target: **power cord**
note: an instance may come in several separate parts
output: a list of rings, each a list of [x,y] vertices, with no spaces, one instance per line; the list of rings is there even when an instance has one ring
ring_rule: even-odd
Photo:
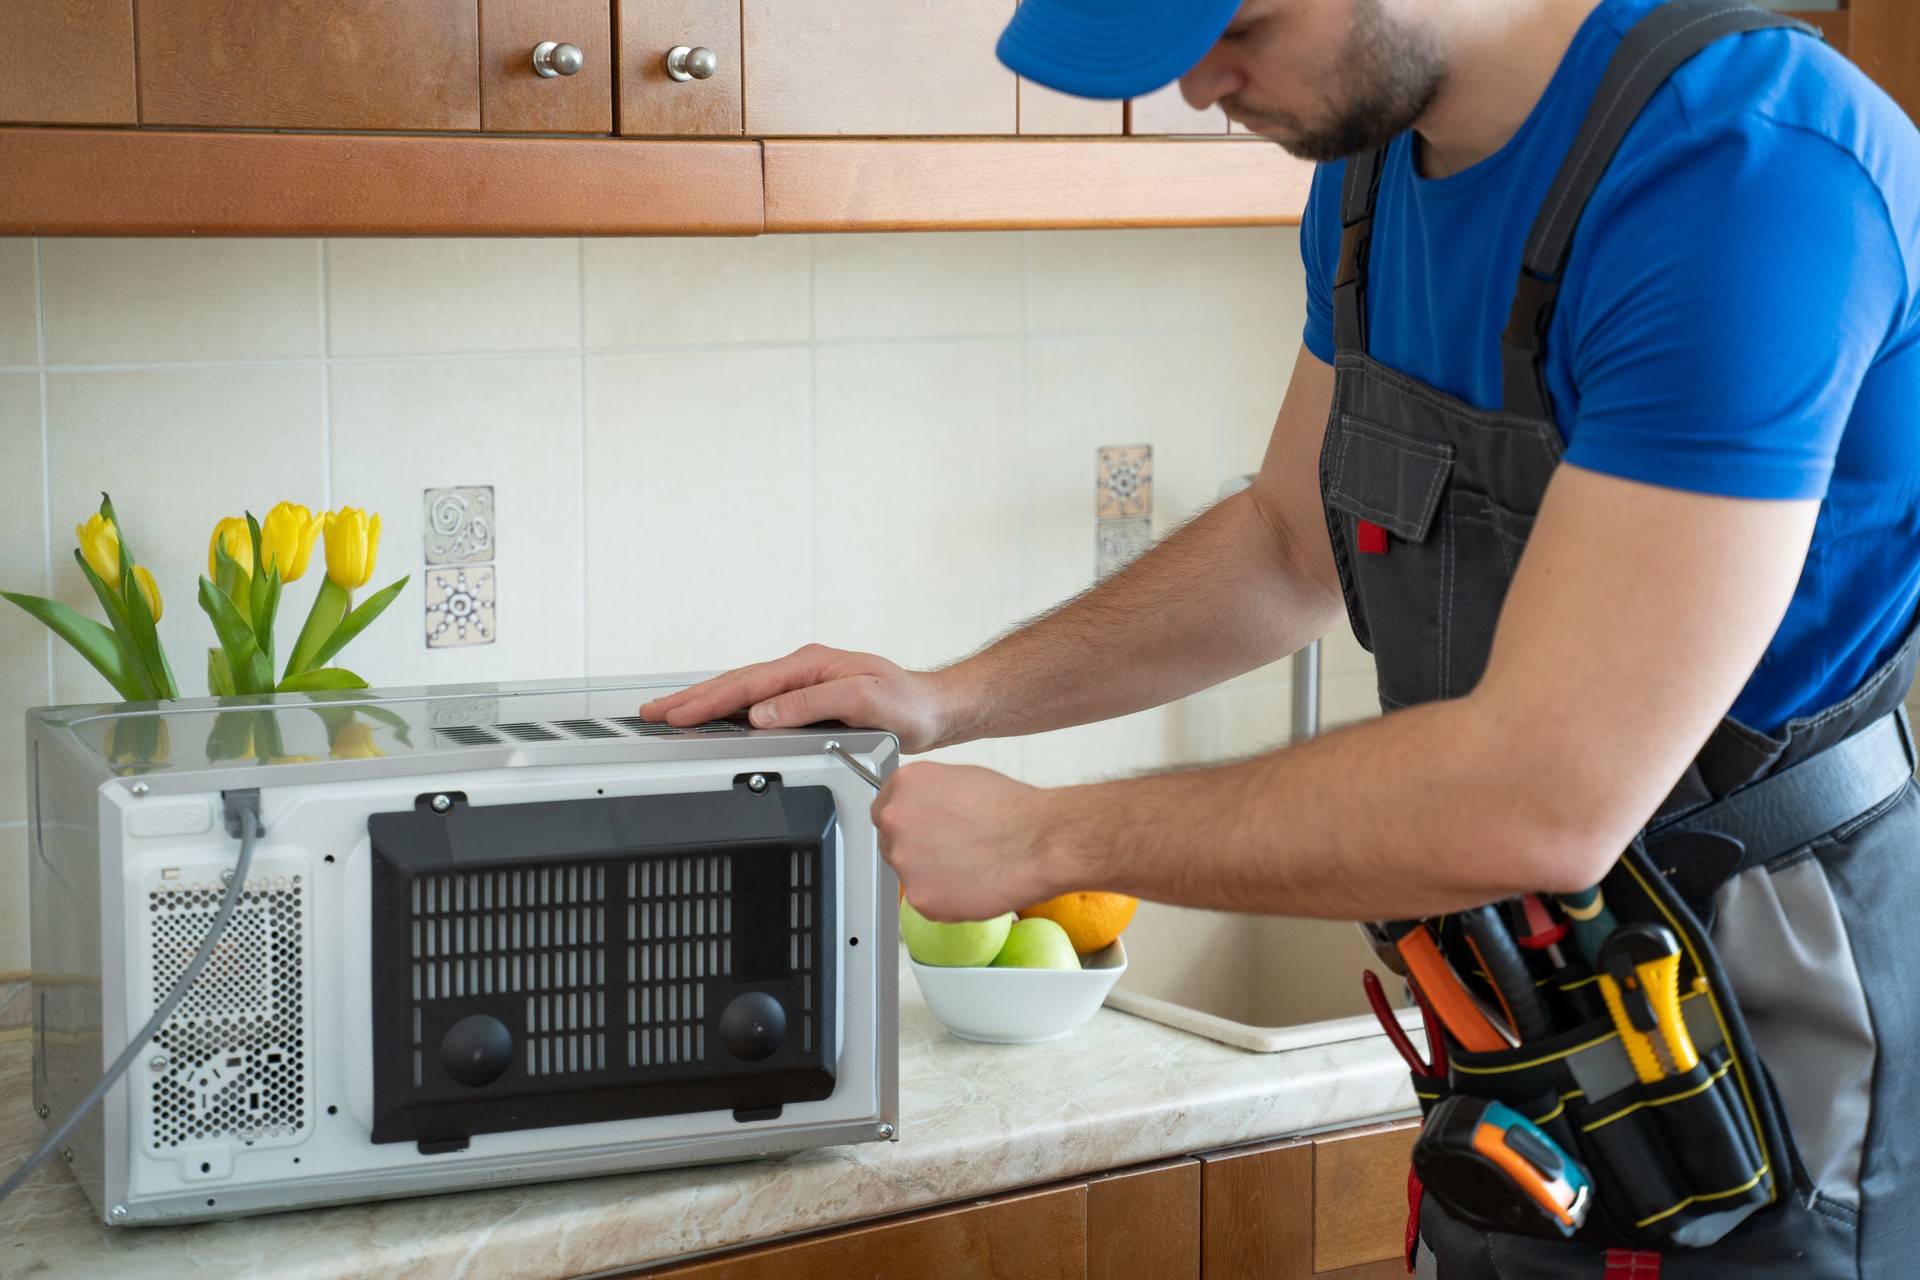
[[[230,832],[236,830],[240,840],[240,855],[231,880],[202,945],[146,1025],[128,1043],[123,1052],[81,1102],[67,1116],[36,1151],[0,1185],[0,1203],[13,1193],[50,1154],[60,1149],[73,1130],[97,1106],[172,1015],[208,963],[233,914],[244,888],[260,829],[257,791],[227,795],[226,823]]]

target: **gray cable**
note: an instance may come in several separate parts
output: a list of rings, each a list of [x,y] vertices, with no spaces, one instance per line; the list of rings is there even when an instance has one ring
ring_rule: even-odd
[[[202,945],[151,1019],[128,1043],[124,1051],[79,1105],[59,1124],[45,1142],[0,1186],[0,1201],[4,1201],[43,1161],[60,1148],[75,1127],[98,1105],[175,1011],[207,964],[232,915],[243,892],[254,851],[257,821],[254,811],[244,805],[236,805],[241,829],[241,852],[232,878]]]

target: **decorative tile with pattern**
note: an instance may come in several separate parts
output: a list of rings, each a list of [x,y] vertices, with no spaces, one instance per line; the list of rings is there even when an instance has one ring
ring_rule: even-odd
[[[445,648],[494,643],[495,639],[496,576],[492,565],[428,569],[426,576],[425,603],[425,637],[427,648]]]
[[[461,564],[493,561],[496,557],[495,536],[494,487],[487,485],[431,488],[424,491],[424,551],[427,564]]]
[[[1099,520],[1096,524],[1096,577],[1102,579],[1124,567],[1146,551],[1153,541],[1150,517],[1136,516],[1124,518]]]
[[[1098,450],[1096,473],[1096,515],[1101,520],[1151,515],[1152,509],[1152,445],[1104,446]]]

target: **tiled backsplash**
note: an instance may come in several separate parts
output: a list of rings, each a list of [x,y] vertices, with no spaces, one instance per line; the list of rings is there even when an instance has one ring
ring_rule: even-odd
[[[378,684],[402,684],[709,669],[770,657],[814,639],[922,665],[944,662],[1088,584],[1096,572],[1100,449],[1151,446],[1151,514],[1159,535],[1211,501],[1223,479],[1256,468],[1298,346],[1304,293],[1295,234],[1282,229],[676,240],[0,241],[0,584],[94,609],[69,555],[73,528],[108,489],[167,601],[162,627],[184,693],[200,694],[211,629],[193,599],[214,520],[284,500],[381,512],[384,526],[374,586],[411,574],[406,592],[342,660]],[[1176,704],[1112,723],[952,752],[1045,785],[1248,752],[1285,739],[1290,697],[1282,664]],[[26,706],[106,697],[104,682],[10,606],[0,611],[0,1033],[21,1015],[7,992],[28,964],[20,713]],[[1372,711],[1370,662],[1344,635],[1331,643],[1323,708],[1334,723]],[[485,498],[485,547],[434,520],[436,498],[473,518]],[[312,581],[288,587],[283,652],[304,615]]]

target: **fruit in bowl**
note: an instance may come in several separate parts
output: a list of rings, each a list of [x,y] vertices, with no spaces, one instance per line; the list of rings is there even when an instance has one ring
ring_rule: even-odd
[[[1115,934],[1102,949],[1078,956],[1068,929],[1056,920],[1037,916],[1014,920],[1012,913],[987,921],[944,924],[928,920],[902,898],[900,935],[907,946],[911,969],[933,1015],[959,1038],[998,1043],[1034,1043],[1060,1038],[1090,1020],[1126,968],[1126,950]],[[993,955],[961,964],[950,963],[953,956],[978,955],[986,942],[997,935],[1001,940]]]

